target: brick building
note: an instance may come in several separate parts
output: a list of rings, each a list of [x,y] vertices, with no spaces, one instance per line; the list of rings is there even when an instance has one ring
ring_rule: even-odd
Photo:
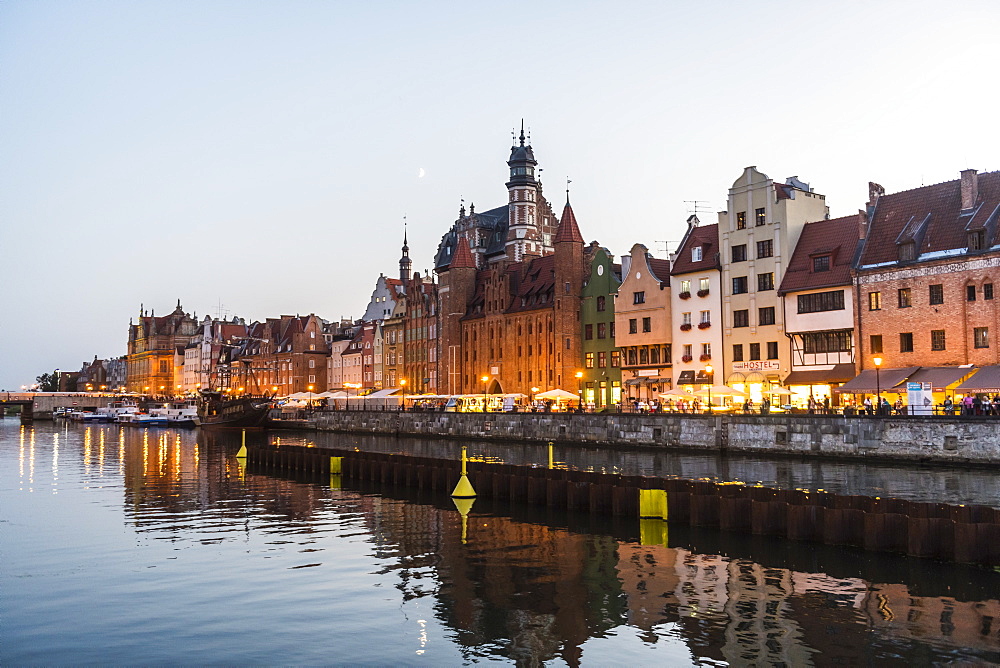
[[[860,344],[859,369],[872,369],[874,356],[882,357],[884,369],[925,366],[991,365],[1000,362],[996,339],[1000,321],[994,289],[1000,280],[1000,238],[996,237],[1000,207],[1000,171],[980,174],[971,169],[963,171],[960,179],[887,195],[878,184],[870,184],[867,227],[862,230],[864,246],[856,266],[854,285],[856,305],[855,325]]]
[[[137,323],[130,321],[127,348],[126,386],[129,392],[149,394],[174,394],[178,384],[182,384],[183,376],[184,351],[198,332],[198,325],[196,319],[184,312],[179,299],[176,308],[169,315],[157,317],[152,310],[147,315],[141,307]]]
[[[536,161],[522,130],[519,143],[511,147],[507,204],[478,215],[472,206],[467,217],[463,205],[459,219],[442,239],[435,261],[441,337],[437,340],[439,391],[451,394],[512,393],[531,394],[531,388],[580,390],[577,373],[582,371],[580,324],[580,297],[590,258],[585,255],[583,238],[568,199],[558,223],[535,175]]]
[[[315,313],[304,316],[285,315],[250,324],[247,336],[232,352],[231,374],[221,373],[213,385],[249,392],[275,392],[280,396],[309,391],[322,392],[326,390],[329,349],[324,336],[324,323]]]

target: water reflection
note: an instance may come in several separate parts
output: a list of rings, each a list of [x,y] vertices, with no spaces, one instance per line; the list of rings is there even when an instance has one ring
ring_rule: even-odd
[[[368,619],[369,639],[326,629],[327,638],[342,653],[297,656],[254,654],[257,662],[338,662],[364,649],[391,663],[394,637],[409,634],[406,663],[442,664],[441,643],[448,643],[464,662],[501,659],[521,665],[643,662],[657,649],[663,662],[757,665],[870,664],[882,660],[920,664],[957,661],[1000,661],[1000,574],[961,566],[670,525],[657,544],[641,544],[638,522],[476,500],[465,526],[450,499],[419,492],[347,483],[341,488],[244,471],[234,457],[240,435],[85,426],[49,432],[43,427],[22,429],[8,450],[5,429],[2,456],[5,468],[16,458],[20,489],[51,482],[35,478],[36,465],[65,487],[78,471],[80,486],[108,486],[120,475],[121,513],[137,534],[182,547],[210,549],[221,555],[211,576],[226,583],[228,568],[238,569],[239,561],[261,556],[271,560],[270,573],[310,570],[333,582],[349,576],[344,539],[364,540],[371,548],[375,587],[391,588],[402,609],[426,612],[402,623],[393,618]],[[288,581],[268,593],[268,614],[277,626],[301,623],[297,588],[316,586]],[[354,597],[330,597],[323,606],[342,606],[347,614],[366,616],[361,592]],[[426,443],[421,448],[455,448],[455,443]],[[372,638],[385,638],[386,649],[370,648]],[[238,660],[226,655],[207,655],[204,661]],[[335,614],[326,608],[309,610],[319,617]],[[266,434],[251,434],[247,440],[274,438]],[[228,586],[246,588],[249,583],[235,580]]]

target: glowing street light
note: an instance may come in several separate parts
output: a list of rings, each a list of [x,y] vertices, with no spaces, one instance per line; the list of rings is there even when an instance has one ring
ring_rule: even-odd
[[[489,376],[483,375],[480,380],[484,383],[484,394],[483,413],[487,412],[488,394],[488,386]]]
[[[576,371],[575,376],[578,381],[578,409],[581,413],[583,410],[583,392],[582,383],[583,371]]]
[[[402,393],[402,409],[405,410],[406,393],[406,389],[407,379],[400,379],[400,385]]]

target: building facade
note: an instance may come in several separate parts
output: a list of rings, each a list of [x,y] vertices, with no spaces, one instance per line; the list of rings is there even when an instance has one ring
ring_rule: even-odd
[[[595,242],[591,244],[588,255],[592,258],[590,262],[590,270],[582,291],[581,310],[583,366],[583,400],[587,406],[597,410],[619,406],[621,399],[621,372],[620,353],[616,346],[615,297],[621,284],[620,266],[614,264],[612,255],[606,249],[598,247]]]
[[[151,309],[148,316],[141,307],[138,320],[134,325],[130,320],[127,350],[127,391],[136,393],[160,395],[176,394],[176,386],[182,383],[183,377],[184,351],[199,331],[196,319],[184,312],[179,299],[176,308],[169,315],[157,317]]]

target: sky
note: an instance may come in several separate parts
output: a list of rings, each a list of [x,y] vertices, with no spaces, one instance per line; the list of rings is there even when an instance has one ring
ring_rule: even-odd
[[[682,236],[694,200],[702,222],[714,223],[732,184],[750,164],[779,181],[795,175],[826,196],[833,217],[863,208],[871,180],[893,192],[958,178],[961,169],[1000,170],[1000,134],[993,119],[1000,97],[994,77],[1000,2],[957,2],[523,2],[95,1],[7,0],[0,4],[0,259],[4,286],[0,322],[0,389],[15,389],[54,369],[77,370],[87,360],[125,355],[129,321],[144,307],[164,316],[180,301],[187,312],[254,319],[309,312],[330,320],[361,317],[379,274],[397,275],[405,217],[414,271],[431,268],[438,241],[456,219],[461,201],[485,210],[504,204],[511,131],[524,120],[540,167],[545,195],[561,210],[567,181],[582,234],[620,256],[638,241],[659,257]]]

